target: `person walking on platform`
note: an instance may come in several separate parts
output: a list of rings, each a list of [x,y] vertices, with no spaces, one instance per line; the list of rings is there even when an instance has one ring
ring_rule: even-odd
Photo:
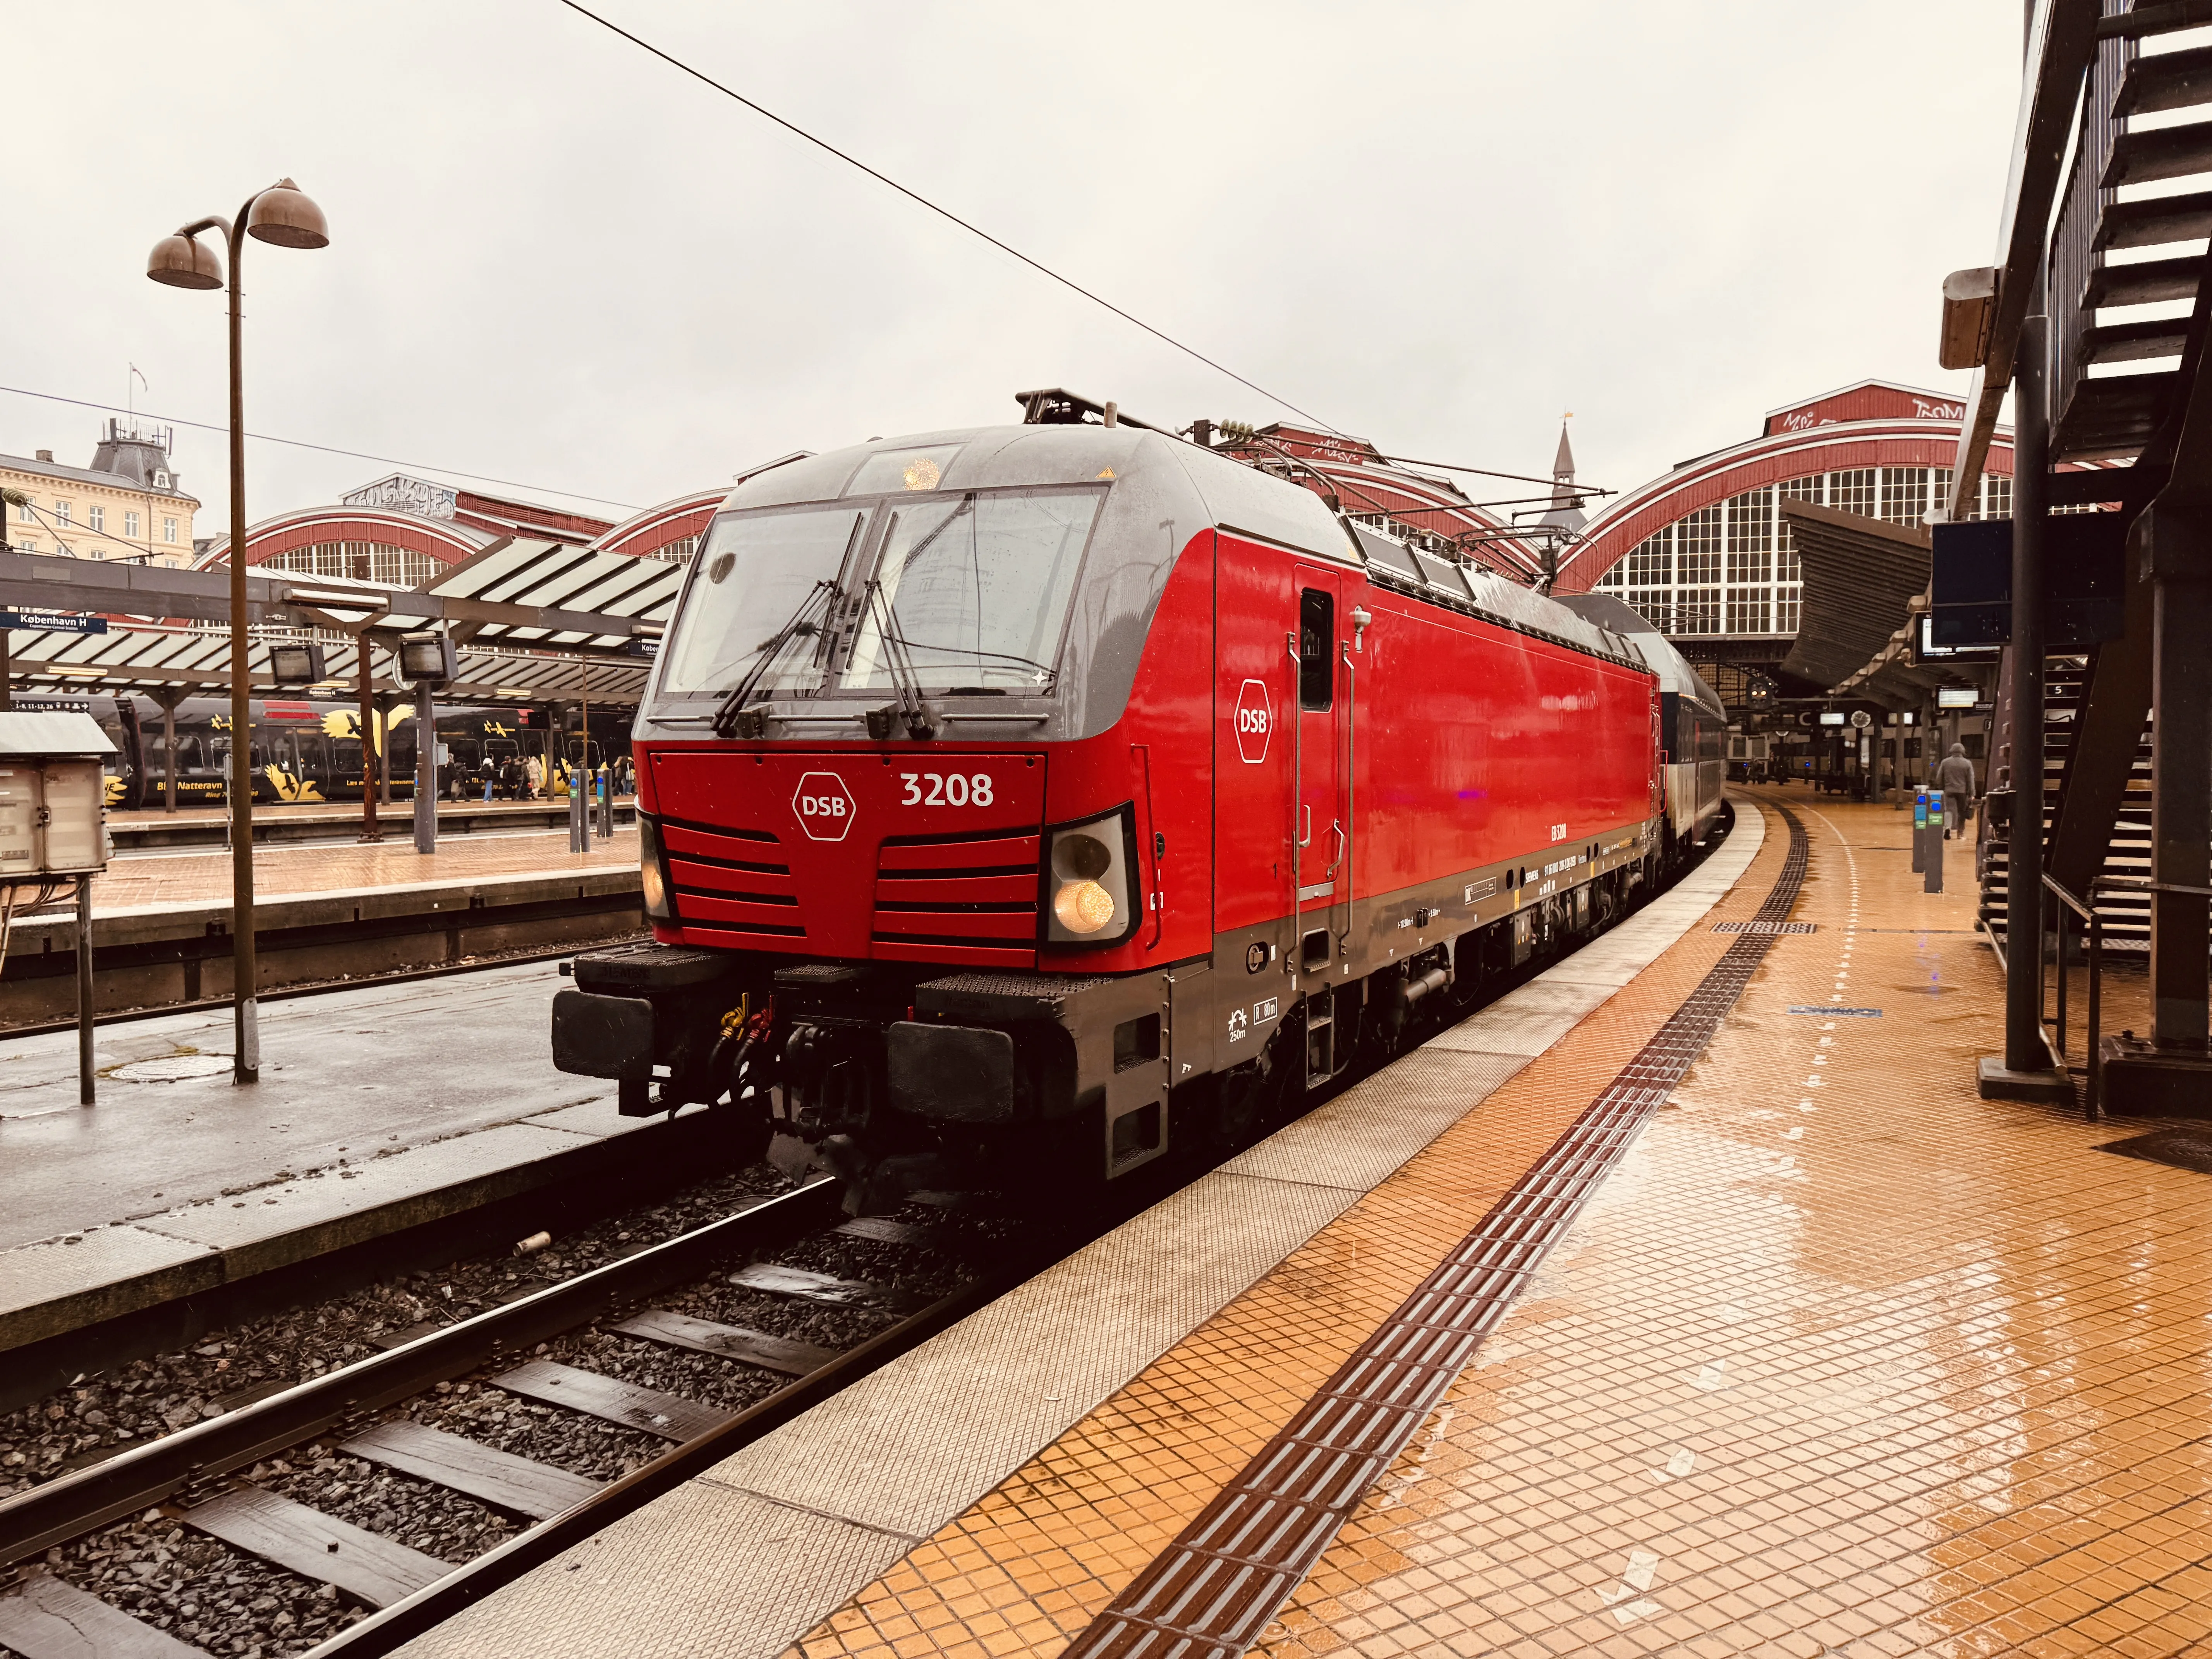
[[[528,759],[526,769],[526,781],[527,797],[532,800],[539,799],[544,781],[544,773],[540,758],[533,753]]]
[[[1954,742],[1938,768],[1936,783],[1943,793],[1945,805],[1945,839],[1952,839],[1962,833],[1971,817],[1976,782],[1973,767],[1961,743]]]

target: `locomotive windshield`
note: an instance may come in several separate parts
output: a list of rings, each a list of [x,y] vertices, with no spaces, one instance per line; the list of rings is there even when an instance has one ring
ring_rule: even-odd
[[[922,685],[1037,692],[1051,686],[1063,623],[1100,496],[1089,491],[975,495],[956,500],[899,504],[892,508],[872,580],[881,604],[863,605],[863,621],[840,678],[843,689],[872,690],[893,686],[888,647],[903,645]]]
[[[779,511],[718,519],[697,556],[698,571],[665,652],[663,694],[723,694],[750,679],[749,694],[788,696],[892,690],[899,653],[925,690],[1046,693],[1052,689],[1066,617],[1103,490],[1065,488],[890,499],[875,505]]]
[[[718,519],[697,556],[700,570],[666,652],[662,690],[672,693],[724,691],[760,665],[764,653],[776,652],[783,672],[805,672],[816,653],[791,648],[786,623],[802,611],[822,583],[835,584],[861,538],[870,514],[866,507],[840,507]],[[810,689],[821,684],[817,672],[811,676]]]

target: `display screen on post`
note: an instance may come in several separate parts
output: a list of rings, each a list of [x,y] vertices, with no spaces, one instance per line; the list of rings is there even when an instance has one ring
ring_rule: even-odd
[[[1978,706],[1980,694],[1974,687],[1939,687],[1937,690],[1937,707],[1947,709],[1970,709]]]

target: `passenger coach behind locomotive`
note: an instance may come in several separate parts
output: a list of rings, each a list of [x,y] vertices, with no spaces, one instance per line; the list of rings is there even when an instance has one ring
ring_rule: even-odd
[[[1559,597],[1559,602],[1578,615],[1627,638],[1654,672],[1662,688],[1658,743],[1663,755],[1667,815],[1674,856],[1677,863],[1704,844],[1719,812],[1725,779],[1726,708],[1703,677],[1666,641],[1657,627],[1616,597],[1591,592]]]
[[[553,1010],[553,1047],[563,1070],[618,1079],[625,1112],[714,1101],[750,1148],[777,1126],[823,1147],[856,1208],[892,1203],[908,1188],[1012,1177],[1032,1190],[1123,1175],[1164,1152],[1173,1135],[1237,1133],[1364,1053],[1382,1054],[1465,1006],[1484,979],[1615,917],[1669,853],[1656,747],[1663,641],[1630,641],[1513,583],[1348,527],[1310,490],[1146,428],[1057,423],[943,433],[799,459],[747,478],[729,496],[701,547],[635,726],[645,893],[657,943],[584,954]]]

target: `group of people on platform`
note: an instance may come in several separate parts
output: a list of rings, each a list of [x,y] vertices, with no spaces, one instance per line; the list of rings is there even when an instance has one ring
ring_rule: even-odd
[[[456,799],[475,792],[471,786],[481,786],[485,800],[532,800],[551,798],[544,758],[535,754],[526,757],[509,755],[477,777],[455,777],[452,787]],[[624,754],[611,763],[602,763],[591,775],[594,795],[621,797],[635,795],[635,770],[630,757]]]

